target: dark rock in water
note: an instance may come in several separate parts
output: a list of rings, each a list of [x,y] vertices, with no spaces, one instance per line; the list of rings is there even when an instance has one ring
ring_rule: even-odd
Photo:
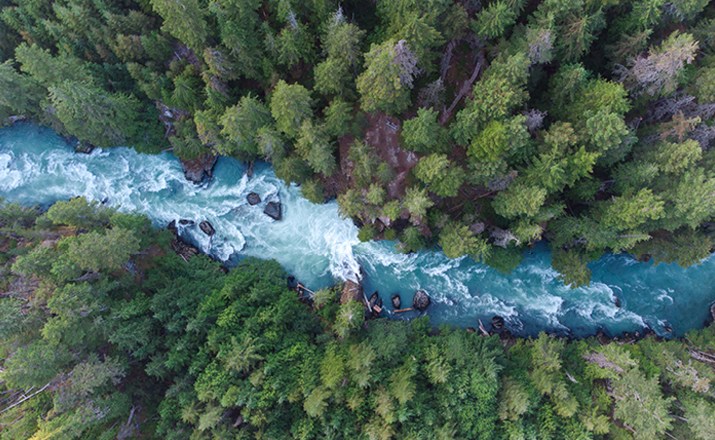
[[[298,281],[297,280],[293,275],[289,275],[287,278],[287,284],[288,288],[292,289],[296,289],[298,285]]]
[[[183,160],[181,161],[186,179],[194,183],[199,184],[212,177],[214,166],[217,160],[217,156],[208,153],[202,155],[195,159],[189,160]]]
[[[254,174],[254,161],[250,161],[248,164],[247,170],[246,173],[248,178],[252,178]]]
[[[671,325],[667,322],[665,322],[663,326],[663,329],[668,333],[672,333],[673,331],[673,329]]]
[[[710,307],[710,321],[711,323],[715,323],[715,302],[713,302]]]
[[[340,302],[341,304],[345,304],[351,301],[363,302],[363,290],[361,285],[357,282],[348,280],[343,284],[343,288],[341,293]]]
[[[376,291],[370,296],[369,301],[369,305],[371,310],[377,303],[379,299],[379,295],[377,291]]]
[[[414,296],[413,301],[413,308],[417,310],[422,311],[426,310],[430,303],[430,299],[427,293],[423,290],[417,290]]]
[[[496,330],[500,330],[504,328],[505,322],[503,317],[496,315],[498,316],[494,316],[491,320],[492,327]]]
[[[613,297],[613,301],[616,307],[621,308],[622,306],[622,304],[620,299],[618,296],[614,295]]]
[[[75,146],[75,152],[80,153],[86,154],[90,154],[95,148],[95,146],[83,141],[79,141]]]
[[[178,230],[175,221],[171,221],[167,227],[174,237],[171,243],[171,246],[175,253],[181,256],[184,260],[188,261],[188,259],[200,253],[199,249],[192,245],[184,241],[178,234]]]
[[[263,212],[268,216],[278,221],[282,219],[282,207],[280,202],[269,202],[266,206]]]
[[[178,223],[181,225],[185,226],[192,225],[195,223],[193,220],[185,219],[180,219]]]
[[[382,298],[378,297],[378,298],[376,302],[376,306],[378,306],[380,308],[384,307],[383,306],[383,302]]]
[[[199,225],[200,228],[202,232],[209,236],[213,236],[215,234],[215,230],[209,221],[201,221]]]
[[[261,201],[260,195],[254,192],[252,192],[247,195],[247,200],[249,204],[251,206],[259,204]]]
[[[396,294],[391,297],[391,300],[393,308],[398,309],[402,308],[401,307],[401,298],[399,294]]]

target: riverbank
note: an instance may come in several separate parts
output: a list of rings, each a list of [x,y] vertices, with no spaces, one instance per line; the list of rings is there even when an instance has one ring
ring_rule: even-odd
[[[663,336],[669,326],[676,337],[702,325],[715,294],[715,260],[711,257],[699,265],[684,269],[672,264],[640,263],[625,255],[609,255],[591,264],[593,283],[577,290],[565,287],[551,266],[551,253],[543,246],[536,246],[510,275],[464,258],[451,260],[435,249],[405,255],[396,250],[394,241],[359,243],[355,224],[339,216],[335,202],[317,205],[303,198],[299,187],[286,185],[276,178],[268,164],[256,163],[253,178],[246,177],[246,166],[233,159],[218,158],[211,181],[198,186],[187,181],[179,161],[169,154],[143,155],[127,148],[98,149],[89,154],[75,154],[73,149],[51,131],[32,125],[22,124],[0,130],[0,195],[20,203],[46,205],[80,195],[129,212],[145,213],[158,228],[183,219],[194,222],[180,229],[196,248],[224,262],[252,256],[275,259],[314,291],[355,275],[361,266],[365,270],[364,288],[370,293],[377,291],[388,308],[393,294],[400,294],[404,303],[410,305],[414,291],[427,290],[433,302],[427,312],[434,325],[448,324],[463,327],[477,327],[479,318],[486,324],[496,315],[503,317],[507,328],[517,335],[534,335],[542,331],[579,336],[591,335],[602,329],[609,334],[638,331],[648,326]],[[276,221],[263,214],[266,205],[277,197],[282,203],[282,220]],[[208,221],[216,232],[211,237],[200,229],[201,221]],[[262,202],[252,206],[246,198],[251,193],[258,194]]]
[[[445,427],[450,438],[508,438],[517,428],[547,439],[558,425],[569,431],[563,438],[620,438],[653,425],[654,410],[665,423],[654,428],[682,439],[682,432],[706,433],[714,405],[709,392],[715,379],[715,327],[711,326],[668,341],[650,337],[635,341],[605,341],[594,338],[571,341],[542,333],[533,338],[515,338],[504,333],[497,337],[448,326],[432,327],[426,317],[412,320],[364,319],[361,286],[348,281],[342,295],[336,288],[313,292],[301,287],[276,261],[245,258],[230,272],[198,252],[178,252],[168,233],[152,227],[147,218],[119,213],[102,205],[77,199],[57,203],[45,211],[0,204],[0,293],[2,368],[0,423],[7,438],[31,438],[64,425],[82,438],[114,437],[171,438],[231,432],[246,437],[292,438],[310,426],[314,440],[339,425],[342,439],[368,437],[376,425],[398,437],[439,438]],[[111,409],[86,422],[86,409],[95,405]]]

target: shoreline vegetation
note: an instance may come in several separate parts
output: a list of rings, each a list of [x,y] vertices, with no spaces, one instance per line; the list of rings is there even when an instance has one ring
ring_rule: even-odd
[[[404,253],[438,245],[449,258],[468,256],[507,273],[519,264],[522,250],[543,239],[550,244],[554,266],[567,286],[588,285],[591,276],[588,264],[607,252],[626,253],[660,262],[695,265],[715,249],[712,224],[715,213],[714,150],[715,6],[704,0],[639,0],[632,2],[563,1],[379,0],[373,2],[289,1],[130,0],[120,3],[78,0],[20,2],[8,0],[0,5],[0,84],[7,92],[0,101],[0,121],[28,118],[78,140],[78,151],[126,144],[150,154],[170,150],[184,162],[187,178],[197,182],[209,177],[217,156],[230,156],[246,161],[269,160],[281,179],[301,185],[305,197],[317,203],[336,197],[342,214],[360,226],[360,240],[395,239]]]
[[[9,203],[0,204],[0,348],[3,360],[0,375],[0,439],[37,438],[163,438],[303,438],[450,438],[629,439],[678,438],[709,439],[713,429],[715,406],[711,385],[715,378],[715,324],[689,332],[684,338],[664,340],[648,334],[639,339],[606,340],[596,337],[575,340],[542,334],[528,338],[484,335],[464,329],[430,326],[427,317],[408,321],[367,319],[360,289],[328,288],[315,292],[309,300],[291,287],[297,285],[276,262],[246,258],[230,271],[196,250],[185,253],[175,232],[154,228],[146,217],[121,213],[95,202],[76,198],[54,204],[45,212]]]
[[[713,253],[715,240],[715,3],[707,0],[423,0],[0,0],[0,122],[32,120],[78,142],[77,152],[126,144],[145,154],[170,151],[184,163],[187,180],[203,181],[219,156],[269,161],[280,179],[301,185],[303,196],[317,203],[336,198],[342,215],[356,221],[360,240],[395,239],[405,254],[436,245],[450,258],[466,256],[507,273],[520,263],[522,249],[546,239],[565,285],[586,286],[592,278],[588,264],[607,252],[631,254],[687,267]],[[358,289],[322,289],[306,304],[289,287],[285,271],[276,262],[247,258],[229,271],[166,231],[154,229],[146,217],[122,213],[80,198],[55,203],[45,212],[9,203],[0,204],[0,440],[31,439],[407,439],[710,440],[715,430],[715,324],[689,332],[684,338],[664,340],[650,334],[624,340],[568,339],[547,335],[517,339],[447,327],[433,328],[426,317],[407,321],[365,318],[365,298],[349,299]]]

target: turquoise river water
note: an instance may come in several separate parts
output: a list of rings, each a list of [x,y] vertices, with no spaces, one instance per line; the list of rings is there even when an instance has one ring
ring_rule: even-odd
[[[160,228],[175,219],[209,220],[218,232],[210,239],[194,225],[179,231],[203,250],[221,260],[252,256],[276,259],[307,286],[316,289],[346,278],[355,278],[361,266],[364,270],[364,283],[368,292],[378,290],[389,309],[391,294],[400,293],[404,304],[409,304],[416,289],[426,289],[433,302],[427,312],[434,324],[448,323],[463,326],[476,326],[477,318],[487,323],[495,314],[504,317],[507,327],[517,334],[532,335],[542,330],[584,336],[602,329],[611,335],[650,327],[661,335],[669,325],[676,336],[704,324],[710,303],[715,300],[715,255],[688,269],[668,264],[641,263],[626,255],[608,255],[591,264],[594,279],[588,287],[572,289],[563,285],[550,265],[550,254],[545,245],[536,246],[513,273],[507,276],[467,258],[451,260],[435,249],[408,255],[397,253],[392,242],[359,243],[356,226],[339,216],[335,201],[316,206],[302,197],[298,187],[284,185],[266,164],[258,165],[252,179],[247,178],[244,165],[234,159],[219,159],[211,182],[198,186],[186,181],[178,160],[169,154],[145,155],[128,148],[98,149],[90,154],[78,154],[54,131],[28,124],[20,124],[0,130],[0,197],[27,205],[46,204],[79,196],[102,201],[123,211],[145,213]],[[284,219],[276,222],[262,213],[265,202],[276,199],[282,201]],[[264,201],[258,206],[249,206],[245,196],[255,190]],[[621,308],[614,304],[615,295],[620,299]]]

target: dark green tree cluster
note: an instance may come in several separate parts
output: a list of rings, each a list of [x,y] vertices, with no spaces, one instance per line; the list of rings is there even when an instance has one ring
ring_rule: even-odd
[[[177,439],[229,438],[314,439],[516,439],[640,439],[687,438],[706,440],[712,438],[715,408],[712,388],[715,377],[715,325],[688,334],[684,340],[660,341],[652,336],[633,343],[599,343],[595,338],[570,342],[543,334],[534,339],[502,340],[459,329],[431,329],[427,317],[411,321],[365,320],[364,304],[352,300],[340,305],[336,288],[317,291],[310,305],[300,301],[296,292],[288,289],[284,270],[275,262],[246,259],[227,273],[204,255],[185,259],[171,251],[169,232],[152,230],[146,218],[118,213],[78,198],[54,205],[45,213],[11,204],[0,205],[0,385],[0,438],[93,439],[136,438]]]
[[[554,253],[554,265],[569,285],[589,283],[588,262],[608,251],[651,256],[658,262],[696,263],[712,250],[714,238],[705,226],[714,219],[715,6],[704,0],[570,1],[490,0],[486,1],[424,0],[331,1],[259,0],[5,0],[0,3],[0,122],[30,117],[84,143],[102,146],[131,145],[152,152],[171,148],[182,160],[217,154],[248,160],[268,159],[281,179],[302,184],[305,196],[317,203],[336,196],[343,212],[361,224],[361,239],[394,238],[405,252],[439,243],[448,256],[471,255],[504,270],[518,264],[520,248],[548,238]]]

